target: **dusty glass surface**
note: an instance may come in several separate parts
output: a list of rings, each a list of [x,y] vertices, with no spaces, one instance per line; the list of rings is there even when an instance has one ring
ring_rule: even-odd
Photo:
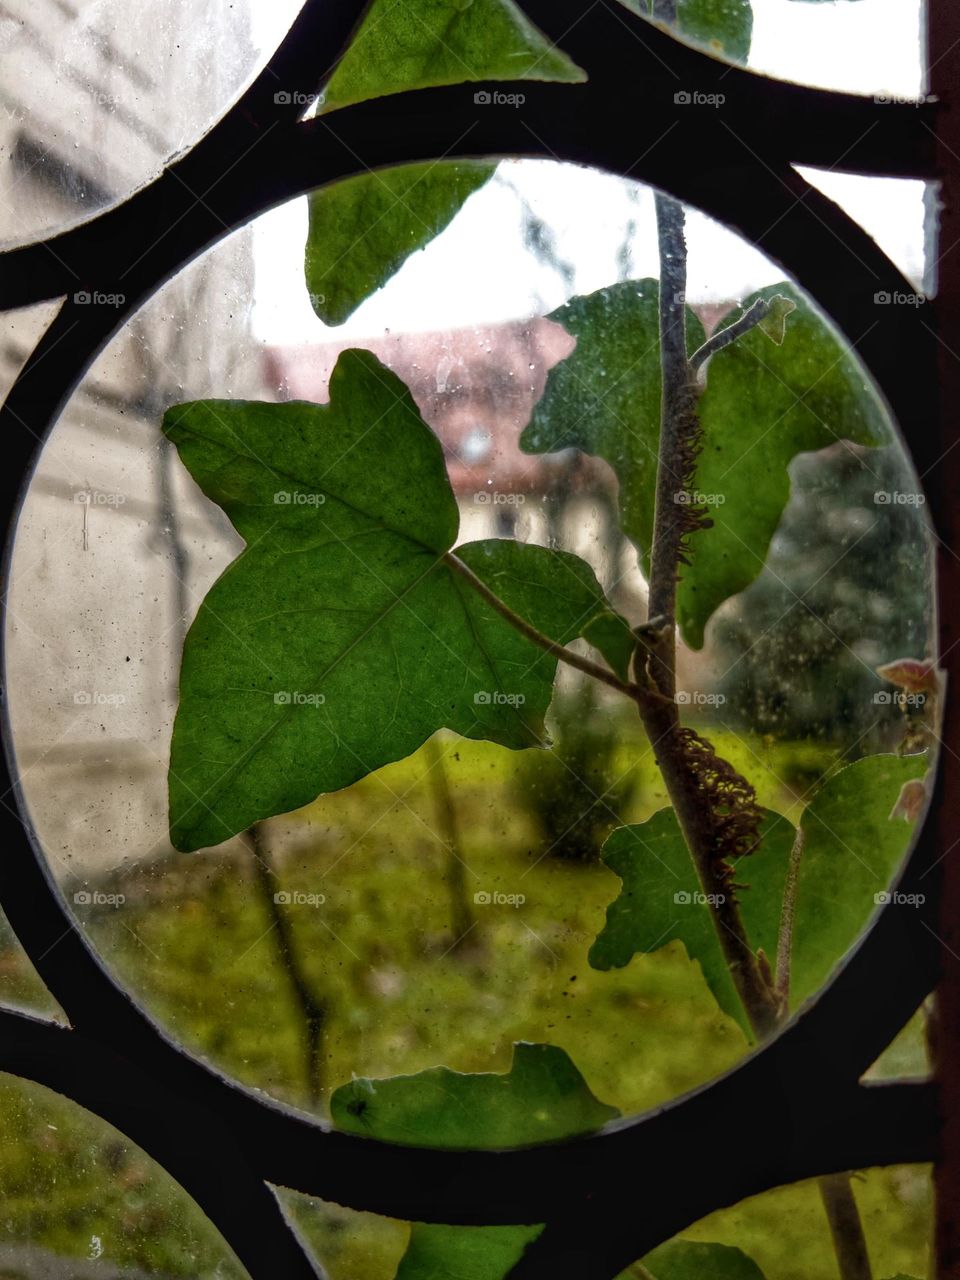
[[[883,103],[919,97],[923,92],[922,0],[709,0],[678,0],[679,30],[684,39],[715,55],[777,78],[827,89],[866,94]],[[648,17],[653,8],[652,0],[623,0],[627,6]],[[692,97],[698,86],[681,86]]]
[[[268,57],[300,7],[296,0],[267,4],[219,4],[204,0],[169,0],[134,7],[119,0],[87,0],[71,5],[49,0],[10,0],[0,13],[0,55],[3,61],[2,111],[0,115],[0,169],[5,197],[0,208],[0,246],[6,247],[60,231],[121,200],[156,175],[170,158],[187,148],[219,117]]]
[[[740,1249],[759,1271],[742,1262],[738,1272],[731,1257],[723,1258],[734,1275],[761,1276],[766,1280],[808,1280],[835,1275],[836,1262],[830,1246],[817,1183],[808,1181],[766,1192],[694,1224],[677,1238],[677,1243],[723,1245],[729,1250]],[[932,1221],[931,1170],[925,1166],[894,1166],[856,1172],[853,1177],[872,1263],[877,1276],[924,1276]],[[302,1196],[281,1194],[331,1280],[352,1280],[361,1274],[365,1280],[392,1280],[397,1275],[427,1275],[408,1261],[409,1272],[396,1270],[418,1232],[421,1248],[430,1229],[356,1212]],[[620,1280],[644,1275],[637,1265],[623,1273]],[[707,1261],[702,1255],[695,1260],[703,1267]]]
[[[40,1086],[5,1074],[0,1075],[0,1121],[5,1139],[0,1150],[0,1195],[3,1205],[0,1238],[0,1272],[10,1276],[91,1278],[106,1275],[132,1280],[181,1276],[209,1280],[243,1280],[247,1273],[196,1205],[162,1169],[115,1129],[64,1098]]]
[[[718,1006],[686,944],[682,898],[663,935],[618,966],[592,966],[588,955],[622,886],[599,852],[613,827],[644,823],[669,804],[632,705],[564,670],[550,716],[554,751],[515,751],[442,732],[411,756],[214,849],[175,853],[167,832],[166,773],[183,634],[206,592],[242,547],[221,509],[204,497],[158,429],[164,407],[201,396],[325,400],[330,372],[344,347],[365,346],[404,380],[442,443],[461,518],[460,542],[493,536],[566,549],[585,557],[632,624],[644,618],[646,589],[634,547],[617,526],[617,487],[609,465],[584,451],[523,452],[518,439],[556,372],[581,348],[550,313],[572,298],[590,296],[602,322],[612,291],[657,273],[652,192],[591,172],[550,163],[506,162],[447,229],[336,331],[313,318],[302,277],[303,205],[297,201],[226,241],[164,288],[103,355],[73,398],[46,447],[19,522],[8,614],[10,712],[31,815],[69,905],[111,970],[183,1044],[247,1083],[320,1113],[350,1077],[410,1074],[441,1064],[466,1072],[507,1072],[516,1040],[565,1049],[598,1100],[625,1113],[641,1111],[713,1077],[749,1050],[742,1027]],[[764,806],[791,823],[842,764],[902,746],[911,723],[875,667],[898,658],[922,658],[929,642],[929,580],[916,570],[927,550],[922,492],[890,427],[884,447],[843,444],[857,395],[884,419],[865,376],[853,367],[850,395],[827,406],[829,447],[802,451],[790,465],[791,491],[765,571],[710,618],[703,648],[681,647],[679,674],[684,716],[748,777]],[[691,210],[689,302],[707,333],[753,291],[782,281],[780,269],[734,236]],[[823,938],[808,981],[819,985],[851,938]],[[899,855],[863,887],[857,932],[886,888]],[[719,525],[734,521],[739,456],[731,458],[728,496],[710,501]],[[754,458],[778,424],[777,410],[740,452]],[[818,386],[831,363],[814,352],[801,376]],[[622,377],[600,350],[590,376]],[[900,821],[897,849],[907,848],[911,826]],[[308,990],[315,1016],[304,1023],[302,992]]]

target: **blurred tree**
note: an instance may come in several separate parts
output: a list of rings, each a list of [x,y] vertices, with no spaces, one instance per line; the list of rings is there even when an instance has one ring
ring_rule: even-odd
[[[853,757],[893,747],[902,735],[903,716],[889,697],[894,688],[875,675],[876,666],[897,657],[924,655],[931,608],[929,556],[924,544],[926,522],[919,485],[896,448],[868,449],[841,442],[823,451],[798,455],[790,467],[792,493],[760,577],[718,615],[713,634],[724,672],[717,689],[727,697],[726,718],[748,730],[782,739],[815,739],[839,746]]]

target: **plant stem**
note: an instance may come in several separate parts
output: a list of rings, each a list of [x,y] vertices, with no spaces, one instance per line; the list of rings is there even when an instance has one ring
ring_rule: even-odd
[[[851,1183],[851,1178],[848,1172],[821,1177],[818,1182],[821,1198],[829,1224],[841,1280],[872,1280],[872,1272],[862,1223]]]
[[[818,1178],[818,1187],[830,1229],[841,1280],[873,1280],[865,1236],[849,1173],[839,1173]],[[779,1021],[785,1021],[788,1015],[790,982],[790,961],[799,873],[804,847],[804,831],[799,825],[790,854],[784,889],[776,958],[776,989],[781,1009]]]
[[[451,950],[460,948],[468,935],[475,929],[476,921],[469,900],[464,872],[465,864],[462,857],[457,816],[446,772],[443,753],[434,735],[427,742],[428,777],[432,789],[447,860],[446,878],[450,897],[452,931],[454,940]]]
[[[639,1261],[635,1261],[628,1270],[629,1274],[638,1278],[638,1280],[655,1280],[651,1272]]]
[[[695,463],[699,433],[693,370],[686,349],[686,252],[683,208],[668,195],[655,194],[660,258],[660,319],[662,402],[654,529],[650,571],[648,617],[656,620],[655,628],[639,632],[634,664],[641,690],[636,702],[705,894],[714,895],[711,911],[721,947],[753,1033],[759,1041],[773,1034],[786,1015],[786,996],[773,988],[751,945],[731,884],[731,870],[725,857],[718,858],[718,825],[696,771],[698,760],[687,749],[696,736],[681,727],[675,699],[676,642],[675,605],[677,580],[684,557],[684,538],[695,524],[697,512],[687,503],[677,504],[677,492],[688,488]],[[862,1224],[847,1174],[818,1180],[842,1280],[872,1280]],[[655,17],[672,24],[676,18],[676,0],[655,0]],[[792,929],[794,884],[785,903],[787,941],[779,940],[788,949]],[[743,333],[762,318],[753,307],[735,326]],[[749,805],[753,790],[741,779],[740,801]],[[671,698],[671,706],[649,696],[654,690]],[[802,841],[795,846],[797,871]],[[709,353],[700,348],[701,364]],[[788,954],[783,971],[789,974]]]
[[[656,686],[671,699],[675,693],[675,646],[673,632],[677,576],[683,553],[683,539],[690,530],[690,506],[684,501],[698,433],[696,393],[687,358],[686,339],[686,264],[685,215],[680,203],[658,192],[655,197],[661,265],[659,316],[662,380],[661,430],[659,443],[653,541],[648,601],[648,617],[665,619],[670,625],[661,629],[663,644],[654,648],[653,674]]]
[[[279,882],[270,862],[259,824],[255,824],[247,831],[254,859],[255,873],[262,900],[271,919],[282,966],[287,975],[295,1000],[301,1011],[304,1023],[304,1069],[307,1097],[312,1105],[319,1103],[323,1090],[322,1053],[323,1039],[328,1013],[327,1003],[314,995],[301,963],[288,916],[277,896]]]
[[[770,313],[770,304],[763,299],[758,299],[736,321],[715,333],[696,350],[690,358],[689,365],[696,373],[712,355],[731,344],[761,322]]]
[[[724,804],[751,807],[753,790],[695,734],[681,726],[675,698],[676,639],[675,612],[677,578],[684,555],[684,539],[691,530],[691,508],[675,498],[689,483],[699,436],[695,390],[686,350],[686,253],[683,207],[671,197],[656,193],[656,210],[661,263],[660,316],[662,399],[653,545],[651,551],[648,615],[657,622],[641,632],[633,665],[640,690],[635,700],[704,892],[715,902],[712,913],[718,939],[740,999],[758,1038],[773,1032],[779,1006],[750,943],[731,881],[730,859],[735,850],[724,846],[727,828],[708,790],[710,780],[722,779]]]
[[[790,853],[784,888],[778,937],[776,960],[776,989],[783,1011],[787,1011],[790,986],[791,956],[796,899],[799,880],[799,873],[804,847],[804,833],[799,824]]]
[[[631,698],[635,698],[638,692],[636,686],[617,677],[614,672],[551,640],[514,611],[503,601],[462,561],[452,552],[447,552],[443,557],[444,562],[459,575],[494,609],[519,632],[541,649]]]
[[[773,1032],[777,1024],[778,1002],[763,975],[757,956],[750,944],[738,902],[729,882],[729,869],[724,859],[715,857],[716,835],[715,816],[706,802],[701,780],[690,764],[676,705],[666,705],[641,693],[637,699],[638,709],[683,835],[694,862],[703,891],[714,903],[711,910],[719,942],[736,989],[755,1035],[761,1039]]]

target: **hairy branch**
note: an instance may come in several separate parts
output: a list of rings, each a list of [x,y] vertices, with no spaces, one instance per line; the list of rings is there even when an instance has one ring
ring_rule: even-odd
[[[711,912],[719,941],[733,981],[755,1034],[760,1039],[775,1030],[779,1002],[749,941],[733,883],[733,865],[758,847],[761,814],[753,787],[694,730],[681,725],[676,700],[676,589],[688,534],[709,522],[688,500],[700,444],[700,426],[696,409],[696,391],[686,349],[686,251],[683,210],[677,201],[658,192],[656,202],[661,267],[660,304],[662,403],[654,529],[649,586],[648,623],[638,629],[633,671],[639,690],[635,700],[703,889],[715,904]]]
[[[776,959],[776,989],[784,1014],[788,1007],[790,983],[790,967],[796,900],[799,881],[799,874],[804,845],[804,831],[798,826],[789,858],[781,910]]]
[[[703,509],[690,502],[697,456],[701,445],[701,431],[696,409],[697,394],[686,351],[686,272],[685,214],[681,205],[672,198],[659,193],[655,197],[661,264],[659,315],[662,379],[661,419],[648,609],[650,617],[662,616],[673,621],[679,568],[686,560],[686,540],[691,532],[710,525]],[[675,691],[673,664],[665,656],[660,662],[654,661],[652,673],[660,691],[672,697]]]

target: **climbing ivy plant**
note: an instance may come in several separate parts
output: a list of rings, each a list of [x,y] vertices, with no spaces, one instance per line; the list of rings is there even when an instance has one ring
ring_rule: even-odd
[[[336,362],[327,405],[206,400],[176,405],[164,416],[163,431],[206,496],[222,508],[247,546],[204,599],[185,642],[169,775],[171,840],[183,852],[214,845],[411,754],[441,728],[516,749],[549,747],[544,723],[561,663],[632,703],[647,732],[671,803],[643,823],[614,830],[601,854],[622,885],[590,950],[590,964],[604,972],[677,940],[700,966],[717,1004],[755,1042],[773,1034],[859,935],[901,860],[923,802],[938,674],[925,654],[910,655],[881,671],[896,696],[927,699],[898,753],[866,757],[831,774],[810,799],[796,824],[760,806],[750,781],[683,717],[675,673],[678,639],[697,649],[716,610],[759,576],[789,495],[788,465],[795,456],[843,440],[864,450],[890,443],[884,412],[850,353],[797,290],[785,282],[749,297],[709,335],[685,301],[684,210],[668,196],[657,195],[660,279],[629,280],[567,302],[550,316],[577,341],[572,353],[554,367],[518,443],[531,455],[574,449],[606,460],[618,478],[620,524],[649,582],[650,617],[634,627],[618,614],[590,566],[575,555],[505,539],[458,544],[458,511],[440,447],[405,385],[367,350],[346,350]],[[423,1146],[500,1147],[558,1139],[603,1126],[619,1113],[595,1097],[570,1057],[557,1046],[518,1044],[509,1073],[465,1075],[440,1067],[409,1077],[352,1080],[332,1094],[332,1122],[349,1132]],[[375,0],[323,91],[322,112],[412,88],[474,81],[539,79],[579,83],[585,73],[536,29],[512,0]],[[304,281],[320,319],[337,325],[444,228],[494,170],[490,164],[445,161],[352,178],[312,195]],[[502,1280],[542,1228],[415,1226],[397,1276],[405,1280]],[[631,7],[740,62],[749,50],[752,14],[748,0],[631,0]],[[763,1280],[757,1264],[736,1248],[680,1240],[659,1246],[631,1272],[655,1280]],[[857,1276],[862,1238],[848,1178],[821,1180],[842,1277]]]

